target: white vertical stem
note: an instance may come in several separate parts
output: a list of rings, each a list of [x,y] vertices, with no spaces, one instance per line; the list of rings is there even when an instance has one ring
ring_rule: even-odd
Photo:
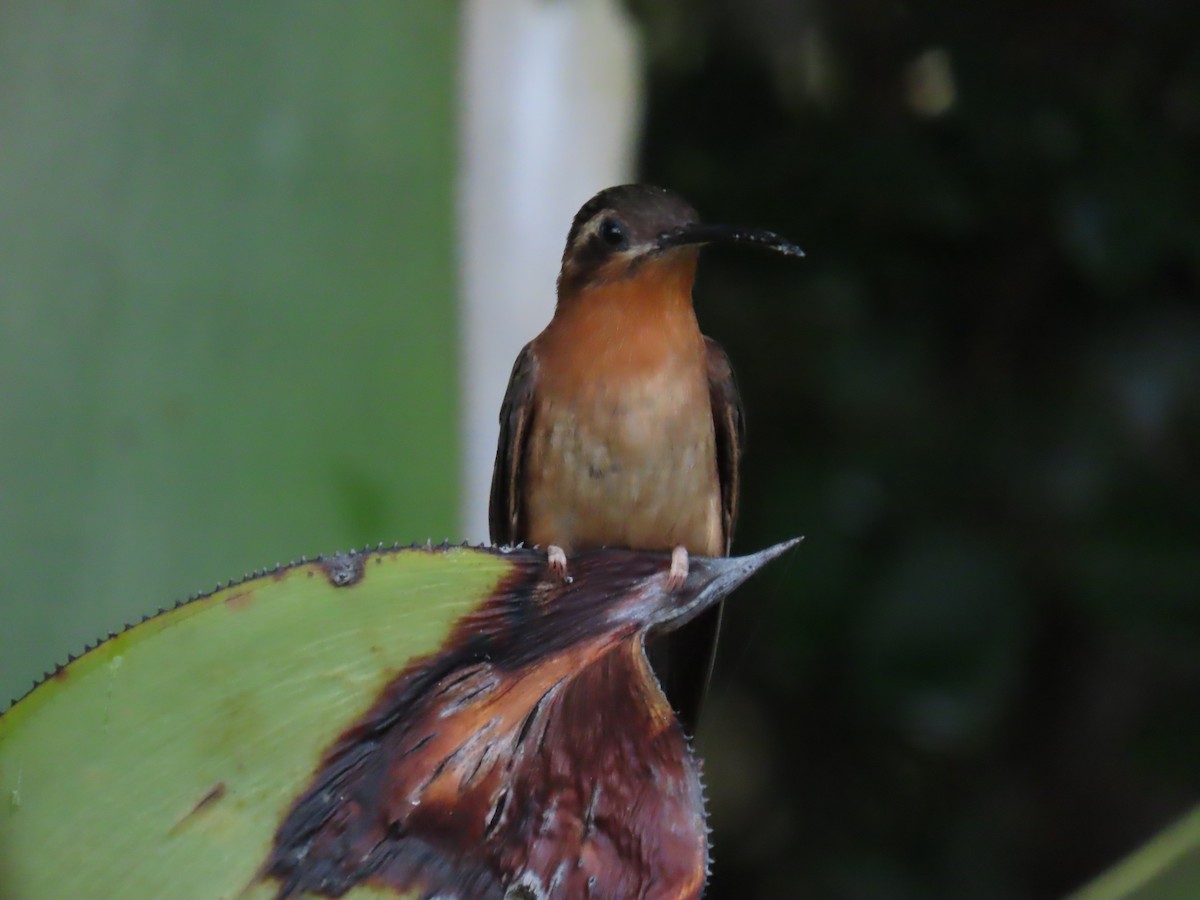
[[[616,0],[465,0],[463,21],[459,214],[462,325],[463,463],[461,520],[466,538],[476,542],[487,538],[487,500],[498,429],[497,418],[511,366],[520,348],[544,326],[553,311],[555,281],[565,236],[574,212],[595,190],[630,179],[640,112],[642,72],[635,31]]]

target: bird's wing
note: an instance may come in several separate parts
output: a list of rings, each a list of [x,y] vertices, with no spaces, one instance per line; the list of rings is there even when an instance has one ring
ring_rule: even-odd
[[[743,407],[729,360],[723,349],[712,339],[706,337],[707,369],[711,404],[715,431],[717,464],[721,495],[724,552],[728,555],[731,550],[732,538],[738,512],[740,488],[740,469],[744,438]]]
[[[713,669],[723,613],[723,603],[708,610],[678,631],[665,636],[649,649],[651,662],[668,697],[689,734],[694,734]],[[737,513],[740,484],[740,467],[743,442],[743,418],[742,405],[728,358],[716,341],[706,338],[707,371],[716,445],[716,458],[721,495],[723,553],[729,555]]]
[[[499,420],[500,429],[491,487],[489,506],[489,522],[490,540],[494,545],[513,544],[519,542],[519,525],[521,497],[520,486],[521,469],[533,413],[533,401],[538,365],[532,342],[524,347],[515,361],[501,408]]]

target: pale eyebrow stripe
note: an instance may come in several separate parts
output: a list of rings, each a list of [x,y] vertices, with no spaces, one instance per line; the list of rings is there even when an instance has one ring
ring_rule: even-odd
[[[572,245],[574,247],[580,246],[582,242],[596,234],[602,219],[611,214],[613,210],[607,209],[599,211],[588,220],[578,232]]]

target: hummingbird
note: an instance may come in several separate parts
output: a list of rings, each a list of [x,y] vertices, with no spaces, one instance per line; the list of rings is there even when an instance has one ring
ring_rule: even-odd
[[[569,228],[557,283],[557,302],[551,322],[517,355],[500,413],[500,431],[489,501],[490,538],[494,544],[524,544],[545,547],[551,572],[559,579],[569,579],[569,555],[606,547],[670,553],[667,589],[678,589],[688,579],[689,555],[728,556],[737,519],[743,442],[743,407],[727,353],[699,329],[692,297],[700,247],[717,242],[752,244],[795,257],[805,255],[797,245],[768,230],[702,223],[695,209],[676,193],[651,185],[631,184],[603,189],[581,207]],[[693,729],[714,659],[721,609],[718,605],[681,631],[652,647],[652,664],[684,725]]]

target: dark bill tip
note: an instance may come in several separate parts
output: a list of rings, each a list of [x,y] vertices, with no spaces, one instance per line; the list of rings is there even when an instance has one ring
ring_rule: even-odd
[[[799,246],[777,234],[766,230],[736,226],[700,224],[682,226],[662,233],[657,240],[658,250],[666,250],[682,246],[713,243],[738,243],[756,245],[786,255],[796,257],[804,257],[805,253]]]

